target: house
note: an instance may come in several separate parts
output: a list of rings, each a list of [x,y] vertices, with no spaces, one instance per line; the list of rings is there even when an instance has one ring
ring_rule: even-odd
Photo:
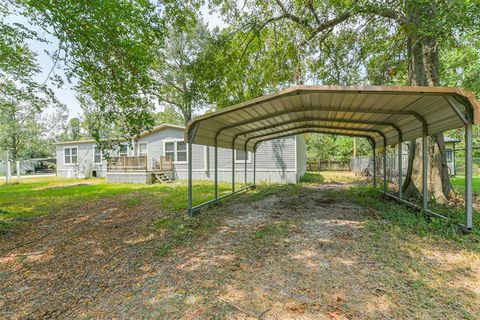
[[[184,127],[168,124],[162,124],[142,134],[136,139],[129,142],[125,140],[113,153],[107,162],[94,140],[62,142],[56,144],[57,164],[57,175],[64,177],[106,177],[108,182],[133,182],[152,183],[159,174],[167,176],[171,179],[187,179],[187,149],[184,140]],[[256,182],[296,183],[306,171],[306,147],[303,134],[264,142],[260,145],[256,153]],[[214,148],[201,145],[192,145],[192,153],[193,179],[200,180],[214,180]],[[249,152],[246,157],[244,151],[235,151],[235,181],[244,182],[245,161],[247,165],[247,177],[250,182],[253,178],[253,155]],[[232,180],[232,151],[228,149],[218,148],[218,180],[227,182]]]
[[[457,172],[457,168],[455,158],[455,144],[460,142],[460,140],[446,136],[444,138],[445,146],[446,158],[446,162],[450,176],[455,176]]]

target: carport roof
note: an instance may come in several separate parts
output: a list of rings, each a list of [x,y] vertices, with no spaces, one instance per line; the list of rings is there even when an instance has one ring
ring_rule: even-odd
[[[241,103],[218,111],[193,118],[188,124],[185,133],[185,140],[190,143],[228,148],[253,151],[256,146],[263,141],[281,137],[309,132],[365,137],[375,142],[376,146],[388,145],[421,137],[425,134],[432,134],[456,128],[464,127],[468,122],[475,123],[480,122],[480,105],[473,94],[457,88],[432,87],[368,86],[296,86],[278,92]]]

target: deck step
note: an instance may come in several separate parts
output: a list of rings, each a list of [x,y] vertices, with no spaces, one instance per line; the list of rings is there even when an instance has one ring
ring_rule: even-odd
[[[161,183],[172,183],[173,181],[164,173],[157,173],[155,174],[154,175],[156,180]]]

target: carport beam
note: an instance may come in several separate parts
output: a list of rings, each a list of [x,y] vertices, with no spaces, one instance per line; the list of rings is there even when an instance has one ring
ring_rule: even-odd
[[[466,146],[465,159],[465,204],[466,218],[466,222],[465,226],[467,230],[471,230],[473,227],[473,190],[472,179],[473,175],[472,158],[473,153],[472,142],[472,124],[469,120],[465,127],[465,142]]]

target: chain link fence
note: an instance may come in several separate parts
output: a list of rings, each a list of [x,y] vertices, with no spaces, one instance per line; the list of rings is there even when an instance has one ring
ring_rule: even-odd
[[[446,149],[446,163],[448,172],[450,177],[450,181],[455,192],[463,196],[465,191],[465,149]],[[386,174],[388,191],[398,192],[398,162],[397,149],[393,148],[388,148],[387,153]],[[351,165],[352,171],[359,173],[371,179],[373,176],[373,157],[369,156],[362,156],[353,159]],[[473,151],[473,191],[475,198],[480,199],[480,147],[475,147]],[[376,158],[376,174],[377,182],[380,186],[383,182],[383,154],[378,154]],[[403,167],[402,183],[404,183],[408,167],[408,153],[402,153],[402,169]]]
[[[3,156],[0,160],[0,177],[6,178],[9,173],[11,178],[24,177],[44,175],[56,175],[56,158],[44,158],[26,159],[16,160],[18,161],[7,160],[6,156]]]

